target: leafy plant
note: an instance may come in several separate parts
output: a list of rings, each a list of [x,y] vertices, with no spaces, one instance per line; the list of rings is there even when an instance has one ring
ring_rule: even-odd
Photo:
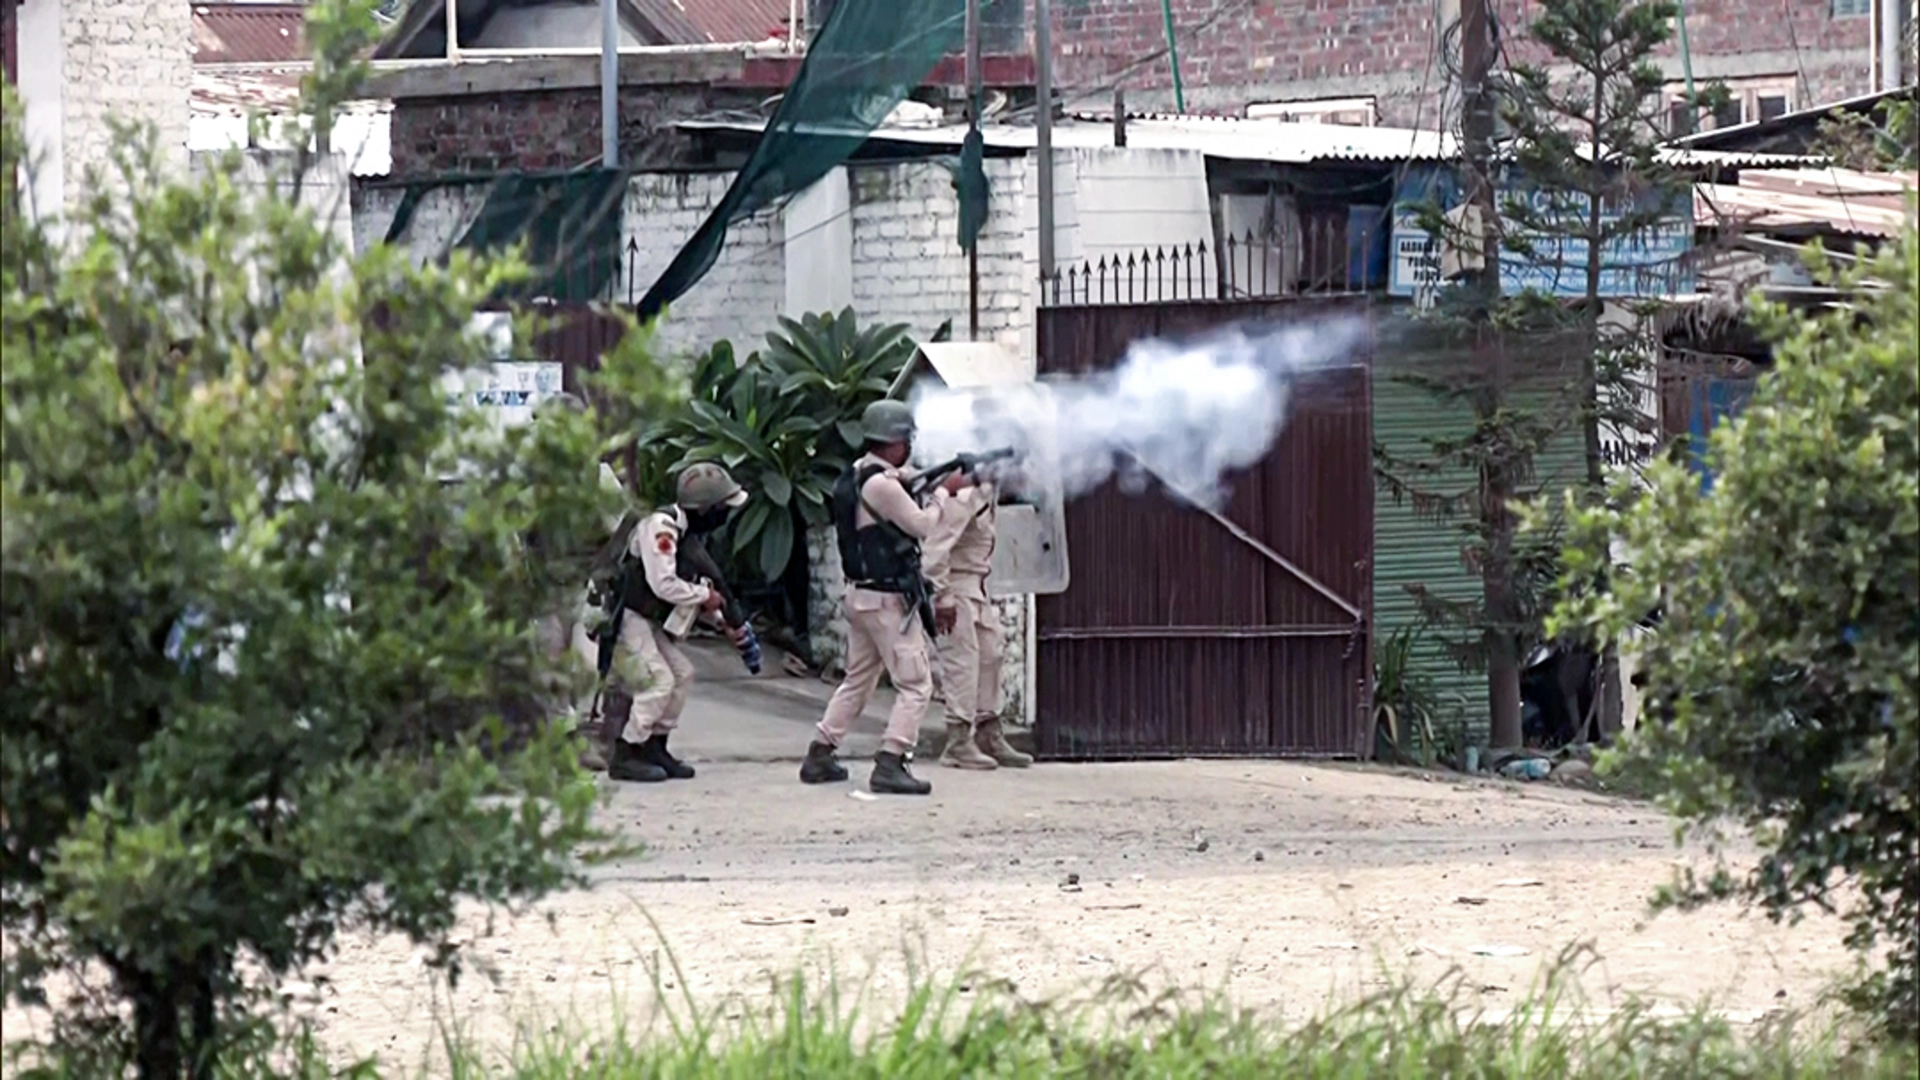
[[[1376,725],[1385,729],[1392,751],[1406,757],[1408,742],[1417,735],[1424,764],[1430,765],[1438,745],[1433,726],[1437,715],[1438,701],[1427,678],[1412,662],[1417,642],[1413,627],[1402,627],[1375,648],[1374,695]]]
[[[105,993],[88,1003],[60,1002],[48,1056],[87,1076],[200,1077],[270,1022],[275,984],[328,956],[341,932],[404,933],[457,971],[456,917],[468,903],[516,905],[581,880],[581,858],[597,848],[593,787],[529,690],[558,675],[535,640],[534,619],[577,580],[572,567],[523,558],[522,537],[592,535],[608,507],[595,479],[592,418],[567,415],[499,434],[473,408],[449,407],[446,380],[486,366],[488,346],[468,330],[477,301],[527,274],[523,264],[460,255],[423,269],[384,246],[356,255],[293,198],[304,155],[269,162],[279,184],[248,183],[246,156],[228,153],[192,179],[174,179],[155,134],[120,131],[109,169],[93,170],[59,242],[11,184],[0,198],[0,395],[4,401],[0,506],[0,912],[8,1002],[46,1002],[50,975],[106,975]],[[374,26],[368,0],[321,0],[307,25],[317,55],[302,108],[312,118],[353,97]],[[6,86],[0,166],[11,177],[28,166],[17,97]],[[528,722],[524,749],[502,746],[500,716],[518,710]]]
[[[1920,1033],[1920,723],[1920,329],[1920,239],[1911,216],[1899,240],[1840,275],[1816,258],[1815,274],[1846,292],[1848,302],[1812,319],[1762,305],[1758,319],[1774,342],[1774,364],[1741,414],[1710,432],[1706,456],[1716,480],[1709,491],[1683,464],[1661,460],[1648,471],[1645,490],[1616,489],[1617,508],[1578,508],[1566,561],[1566,597],[1552,618],[1553,628],[1588,632],[1635,651],[1652,720],[1642,723],[1601,771],[1639,765],[1659,774],[1662,803],[1720,849],[1715,823],[1732,816],[1750,827],[1762,849],[1757,867],[1739,874],[1722,863],[1706,882],[1688,878],[1668,900],[1689,904],[1732,895],[1752,899],[1778,919],[1808,905],[1842,910],[1856,951],[1883,949],[1884,964],[1861,990],[1890,1030],[1910,1039]],[[1658,609],[1659,632],[1634,636],[1637,620]],[[1633,573],[1604,574],[1613,550]]]
[[[869,403],[883,397],[916,348],[904,324],[860,328],[851,308],[839,313],[780,319],[781,331],[767,335],[767,348],[739,360],[730,342],[718,342],[695,365],[688,409],[656,426],[646,440],[666,476],[696,459],[722,462],[750,492],[750,501],[732,526],[731,548],[739,566],[769,585],[782,578],[796,558],[805,559],[800,537],[806,528],[828,523],[831,488],[859,451],[859,415]]]

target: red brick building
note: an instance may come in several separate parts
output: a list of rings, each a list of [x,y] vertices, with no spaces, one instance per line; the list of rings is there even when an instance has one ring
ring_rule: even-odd
[[[1458,107],[1458,94],[1447,95],[1446,44],[1457,58],[1457,39],[1442,31],[1459,17],[1459,0],[1171,0],[1187,109],[1239,114],[1251,103],[1372,97],[1380,124],[1429,127],[1444,101]],[[1880,0],[1687,0],[1685,22],[1694,79],[1725,78],[1747,120],[1874,91],[1875,22]],[[1114,84],[1124,87],[1129,108],[1171,109],[1173,79],[1160,0],[1053,0],[1056,84],[1065,95],[1095,107],[1110,102]],[[1539,7],[1538,0],[1493,0],[1509,61],[1530,60],[1525,28]],[[1684,75],[1677,37],[1661,61],[1678,88]]]
[[[1330,121],[1430,128],[1457,122],[1458,95],[1448,75],[1457,65],[1459,0],[1171,0],[1186,108],[1193,112],[1314,116]],[[600,34],[591,0],[456,0],[462,49],[570,45],[577,55],[393,72],[379,87],[394,98],[393,161],[395,174],[569,168],[596,157],[599,148],[598,59],[590,54]],[[621,123],[632,164],[657,167],[677,159],[682,148],[671,124],[691,116],[760,109],[787,84],[799,58],[723,44],[767,41],[787,33],[785,0],[624,0],[619,10],[626,44],[681,46],[674,54],[623,57]],[[1725,79],[1736,104],[1702,127],[1727,126],[1875,91],[1876,22],[1882,2],[1911,7],[1913,0],[1686,0],[1687,58],[1696,82]],[[1055,88],[1067,109],[1108,110],[1119,88],[1130,111],[1170,111],[1175,103],[1161,0],[1052,0]],[[1034,67],[1022,40],[1033,0],[983,0],[987,82],[1018,100],[1029,99]],[[445,0],[419,0],[378,54],[384,59],[431,59],[445,55]],[[1493,0],[1508,61],[1534,60],[1525,37],[1540,0]],[[928,83],[958,102],[961,65],[949,61]],[[1686,72],[1677,36],[1661,61],[1678,96]],[[805,0],[803,7],[815,24],[832,0]]]

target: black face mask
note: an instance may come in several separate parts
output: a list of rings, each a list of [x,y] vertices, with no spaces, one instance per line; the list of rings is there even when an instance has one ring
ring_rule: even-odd
[[[698,535],[711,534],[725,525],[733,513],[730,507],[722,505],[704,510],[688,512],[688,532]]]

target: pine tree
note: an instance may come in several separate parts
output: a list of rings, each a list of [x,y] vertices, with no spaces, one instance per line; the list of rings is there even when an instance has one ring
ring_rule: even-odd
[[[1542,453],[1577,429],[1583,434],[1585,469],[1575,482],[1595,499],[1603,496],[1609,462],[1602,431],[1645,432],[1652,422],[1638,406],[1644,357],[1634,319],[1608,318],[1608,298],[1650,299],[1669,292],[1680,268],[1673,260],[1637,255],[1671,225],[1676,204],[1686,213],[1687,180],[1662,157],[1658,125],[1661,78],[1650,57],[1666,39],[1673,6],[1663,0],[1543,0],[1527,38],[1546,66],[1514,65],[1504,76],[1488,75],[1483,93],[1475,95],[1473,5],[1463,6],[1466,153],[1455,198],[1428,203],[1420,212],[1425,228],[1461,271],[1439,296],[1419,335],[1426,359],[1419,371],[1395,377],[1472,413],[1469,431],[1428,436],[1421,456],[1409,458],[1380,449],[1378,474],[1389,492],[1429,520],[1459,531],[1462,565],[1481,582],[1479,596],[1468,602],[1427,586],[1410,586],[1422,618],[1462,669],[1488,673],[1492,746],[1509,747],[1521,743],[1520,663],[1543,636],[1540,627],[1555,573],[1553,529],[1517,536],[1514,504],[1535,499],[1559,478],[1541,475]],[[1488,129],[1496,111],[1511,139],[1499,147]]]
[[[1690,183],[1663,152],[1663,74],[1652,58],[1671,36],[1677,7],[1666,0],[1543,0],[1529,29],[1529,42],[1545,54],[1546,64],[1515,65],[1502,100],[1502,118],[1513,139],[1513,167],[1526,180],[1524,192],[1503,199],[1506,250],[1526,261],[1530,288],[1515,299],[1536,309],[1530,319],[1567,328],[1579,355],[1579,418],[1584,447],[1586,493],[1590,502],[1604,499],[1609,465],[1638,466],[1630,453],[1611,461],[1605,434],[1610,428],[1624,451],[1652,434],[1654,419],[1640,405],[1651,352],[1641,331],[1647,308],[1679,290],[1685,237],[1691,233]],[[1607,653],[1600,667],[1601,730],[1618,730],[1620,710],[1617,656]]]

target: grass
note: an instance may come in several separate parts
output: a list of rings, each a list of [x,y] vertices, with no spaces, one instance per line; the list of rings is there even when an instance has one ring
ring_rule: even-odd
[[[1151,993],[1139,979],[1113,978],[1076,1003],[1023,1001],[1009,985],[974,979],[917,983],[900,1007],[873,1014],[843,997],[834,983],[816,987],[799,978],[786,980],[758,1009],[700,1010],[688,1004],[662,1014],[664,1026],[639,1034],[617,1025],[597,1036],[562,1027],[524,1038],[509,1052],[489,1055],[447,1030],[432,1074],[460,1080],[774,1080],[803,1077],[884,1080],[1072,1077],[1087,1080],[1310,1077],[1395,1078],[1752,1078],[1902,1078],[1920,1076],[1920,1051],[1865,1042],[1847,1022],[1783,1014],[1749,1025],[1717,1017],[1706,1002],[1684,1012],[1633,1000],[1591,1009],[1576,990],[1578,968],[1595,960],[1587,950],[1569,950],[1515,1008],[1492,1014],[1474,1004],[1474,988],[1456,976],[1424,989],[1405,984],[1290,1026],[1233,1006],[1218,994]],[[301,1080],[332,1076],[387,1080],[426,1075],[374,1068],[326,1069],[309,1038],[292,1073]]]
[[[782,1080],[793,1078],[908,1080],[1069,1077],[1078,1080],[1178,1080],[1182,1078],[1497,1078],[1501,1080],[1738,1078],[1908,1080],[1920,1073],[1917,1048],[1867,1043],[1847,1021],[1781,1014],[1753,1024],[1730,1023],[1703,1004],[1684,1012],[1632,1000],[1594,1009],[1579,997],[1577,975],[1594,956],[1580,948],[1564,954],[1517,1007],[1494,1014],[1477,1006],[1475,988],[1456,975],[1428,988],[1401,985],[1301,1023],[1284,1024],[1229,1004],[1221,994],[1151,993],[1139,979],[1115,977],[1074,1003],[1024,1001],[1009,985],[972,978],[939,983],[921,979],[897,1007],[872,1012],[840,993],[837,983],[787,979],[756,1006],[700,1010],[687,997],[644,1033],[616,1023],[596,1034],[559,1025],[522,1038],[508,1052],[488,1051],[444,1025],[431,1068],[330,1062],[310,1032],[290,1039],[269,1069],[264,1055],[222,1066],[221,1078],[408,1080],[429,1076],[465,1080]],[[98,1066],[21,1072],[17,1057],[8,1074],[62,1080],[103,1076]],[[687,985],[675,967],[670,985]]]

